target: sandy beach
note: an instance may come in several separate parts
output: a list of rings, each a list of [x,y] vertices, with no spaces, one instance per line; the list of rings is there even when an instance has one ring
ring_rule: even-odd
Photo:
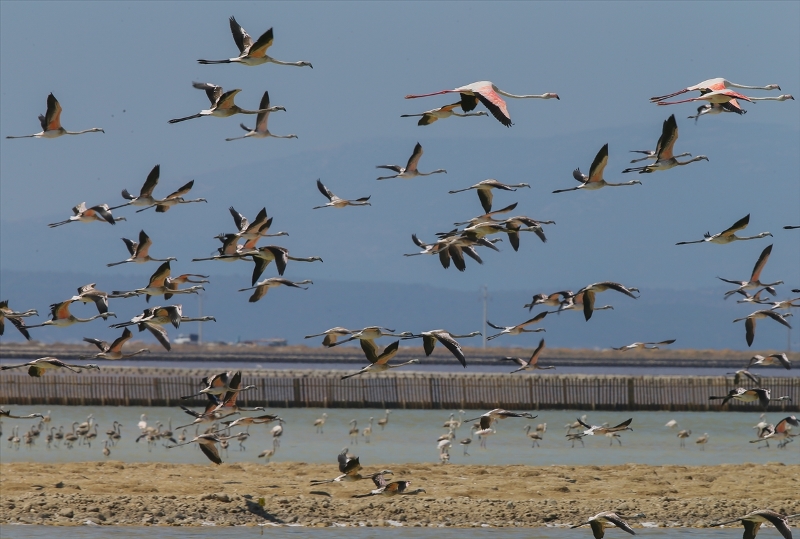
[[[297,463],[198,465],[107,461],[68,464],[18,463],[0,465],[0,523],[14,522],[65,526],[85,524],[87,520],[104,525],[167,525],[200,526],[204,521],[226,526],[266,523],[326,526],[337,524],[379,526],[401,523],[408,526],[538,526],[575,524],[603,510],[617,510],[625,514],[645,513],[640,521],[662,526],[704,527],[720,519],[739,516],[757,508],[769,508],[784,513],[800,513],[800,466],[775,463],[705,466],[652,466],[633,464],[617,466],[477,466],[473,465],[391,464],[365,467],[364,472],[392,469],[395,479],[412,480],[412,488],[424,488],[426,493],[413,496],[351,498],[373,488],[371,481],[311,486],[310,479],[328,479],[338,475],[335,466]]]

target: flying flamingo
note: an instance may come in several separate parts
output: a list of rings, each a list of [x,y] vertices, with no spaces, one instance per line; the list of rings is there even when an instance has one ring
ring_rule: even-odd
[[[612,347],[611,350],[625,351],[635,349],[651,350],[655,349],[659,349],[659,346],[671,344],[675,342],[675,339],[672,339],[659,342],[635,342],[631,344],[625,346],[619,347]]]
[[[83,338],[84,341],[95,345],[100,349],[99,353],[88,356],[81,356],[81,359],[98,359],[117,360],[131,357],[143,353],[149,353],[149,349],[144,348],[130,354],[123,354],[122,348],[126,341],[132,338],[132,332],[126,327],[121,336],[116,339],[110,344],[103,340],[91,338]]]
[[[539,356],[545,346],[545,340],[541,339],[539,344],[528,360],[516,357],[507,357],[501,358],[501,360],[512,361],[516,362],[520,367],[510,373],[513,373],[525,370],[548,369],[555,369],[555,366],[540,366],[538,363]]]
[[[8,300],[0,301],[0,336],[4,335],[5,321],[7,318],[27,340],[31,340],[30,334],[28,332],[24,320],[21,318],[32,316],[38,316],[38,313],[34,308],[23,312],[18,312],[8,307]]]
[[[342,376],[341,379],[345,379],[365,373],[370,372],[380,372],[410,364],[420,363],[418,359],[412,359],[406,362],[392,365],[388,363],[397,353],[399,349],[399,341],[396,341],[386,347],[382,353],[378,354],[378,348],[373,340],[365,339],[360,340],[362,349],[366,357],[370,364],[358,371],[354,373]]]
[[[603,177],[603,173],[608,161],[608,144],[606,143],[597,154],[592,163],[589,171],[589,175],[581,174],[579,167],[573,171],[573,178],[581,183],[581,185],[571,188],[555,190],[553,193],[558,193],[583,189],[590,190],[596,190],[606,186],[621,186],[638,184],[641,185],[641,181],[636,180],[620,183],[610,183],[605,181]]]
[[[191,180],[163,199],[153,199],[152,204],[138,210],[137,213],[144,211],[155,206],[157,213],[163,213],[167,211],[173,206],[180,204],[200,202],[207,202],[206,198],[201,198],[190,200],[186,200],[182,197],[189,192],[192,188],[195,180]]]
[[[58,327],[66,327],[78,323],[82,323],[89,322],[98,318],[106,319],[112,316],[117,316],[111,312],[99,313],[87,319],[78,318],[71,314],[69,310],[69,306],[75,299],[71,299],[58,303],[52,304],[50,307],[51,319],[46,321],[41,324],[28,326],[28,329],[38,327],[52,325]]]
[[[307,287],[300,286],[303,284],[313,284],[312,280],[306,280],[295,282],[289,280],[281,277],[274,277],[263,280],[257,283],[253,286],[248,288],[239,289],[239,291],[255,290],[249,299],[249,302],[253,303],[258,301],[265,296],[270,288],[273,288],[281,285],[286,286],[299,288],[307,290]]]
[[[417,335],[406,337],[407,339],[416,338],[423,338],[423,346],[426,356],[430,356],[434,349],[437,341],[447,348],[459,361],[466,369],[466,360],[462,348],[455,338],[467,338],[482,335],[477,331],[462,335],[455,335],[443,329],[434,329],[436,330],[424,331]]]
[[[505,334],[516,335],[527,332],[538,332],[545,331],[544,327],[533,330],[526,329],[526,326],[540,322],[547,315],[549,311],[544,311],[529,320],[514,326],[506,327],[498,326],[493,324],[487,320],[487,324],[491,327],[495,329],[501,330],[500,333],[487,337],[487,340],[491,340]]]
[[[317,184],[318,190],[330,201],[322,206],[315,206],[313,209],[318,209],[327,207],[342,208],[349,206],[362,206],[371,205],[369,201],[371,196],[364,197],[353,200],[342,199],[334,194],[318,179]]]
[[[463,117],[474,116],[489,116],[486,112],[481,111],[473,113],[466,112],[468,113],[461,114],[455,111],[456,107],[461,107],[465,111],[463,102],[458,102],[452,104],[429,110],[423,113],[417,114],[404,114],[400,117],[421,117],[418,122],[418,126],[430,125],[440,119],[444,119],[453,116]],[[474,109],[477,103],[473,103],[472,108]],[[472,101],[477,101],[474,97]]]
[[[91,128],[86,130],[75,132],[68,131],[61,126],[60,117],[62,109],[59,103],[51,92],[47,99],[47,110],[45,114],[38,117],[42,128],[41,132],[35,134],[22,136],[7,136],[8,139],[25,138],[55,138],[64,135],[77,135],[92,132],[104,132],[103,128]]]
[[[438,173],[447,173],[447,171],[443,169],[438,169],[428,173],[422,173],[417,170],[418,163],[423,153],[422,145],[417,141],[413,152],[407,163],[406,167],[402,167],[398,165],[381,165],[375,167],[377,168],[388,169],[398,173],[392,176],[380,177],[376,180],[383,180],[395,178],[410,179],[419,176],[426,176]]]
[[[708,114],[717,114],[727,112],[732,112],[741,115],[746,114],[747,111],[741,108],[741,107],[736,99],[732,99],[726,103],[707,103],[702,105],[697,108],[697,114],[693,116],[686,117],[689,119],[695,118],[695,124],[701,116]],[[752,101],[757,98],[751,98]]]
[[[269,137],[278,138],[298,138],[296,134],[282,135],[275,135],[270,132],[267,127],[268,119],[270,113],[278,110],[287,111],[283,106],[276,106],[270,107],[269,92],[265,91],[259,106],[260,112],[258,112],[256,119],[256,125],[252,130],[243,124],[239,126],[248,133],[240,137],[225,138],[226,141],[232,141],[251,137],[256,138],[265,138]]]
[[[731,295],[742,291],[761,288],[765,288],[771,295],[776,296],[776,292],[773,287],[783,283],[782,279],[772,283],[764,283],[760,282],[760,275],[770,256],[773,245],[771,244],[764,249],[760,255],[752,271],[749,281],[740,281],[730,280],[718,277],[717,278],[725,282],[737,285],[737,289],[725,293],[726,300]]]
[[[158,259],[154,258],[149,255],[149,250],[152,245],[152,241],[148,235],[141,229],[137,242],[131,240],[126,238],[122,238],[131,256],[127,259],[122,261],[107,264],[108,268],[114,266],[131,262],[134,263],[143,263],[157,261],[163,262],[168,261],[176,261],[176,257],[169,257],[166,259]]]
[[[267,112],[267,110],[258,110],[254,111],[242,109],[234,104],[234,98],[242,89],[236,89],[223,93],[222,87],[209,83],[193,82],[193,87],[205,91],[211,104],[211,108],[190,116],[168,120],[172,124],[205,116],[228,117],[238,113],[243,114],[257,114],[263,112]]]
[[[519,188],[526,187],[530,188],[530,185],[526,183],[514,184],[504,184],[495,179],[487,179],[467,188],[448,191],[449,195],[474,189],[476,190],[481,204],[487,215],[491,213],[493,197],[492,189],[511,191],[515,191]]]
[[[287,65],[303,67],[306,66],[313,68],[312,64],[306,61],[290,62],[286,62],[277,60],[265,54],[267,50],[272,44],[274,39],[272,27],[270,28],[257,39],[254,44],[251,37],[237,22],[232,15],[229,20],[230,27],[233,38],[240,52],[240,56],[224,60],[205,60],[201,59],[197,62],[205,65],[209,64],[240,63],[243,65],[251,66],[260,65],[268,62],[283,65]]]
[[[695,161],[704,160],[708,161],[708,157],[704,155],[696,156],[689,160],[682,162],[677,160],[677,156],[673,156],[673,147],[678,138],[678,126],[673,114],[668,119],[664,121],[662,128],[662,133],[656,145],[656,162],[645,166],[628,168],[621,172],[626,173],[636,171],[640,173],[649,173],[660,170],[668,170],[677,166],[686,165]]]
[[[723,78],[713,78],[685,88],[683,90],[662,96],[653,97],[649,98],[651,102],[659,102],[672,97],[693,91],[705,91],[710,92],[732,88],[747,89],[770,90],[781,90],[780,86],[776,84],[771,84],[764,86],[750,86],[733,83]]]
[[[492,115],[506,127],[510,127],[512,124],[505,102],[499,95],[514,98],[519,98],[560,99],[558,95],[554,93],[547,93],[539,95],[517,95],[508,93],[501,90],[490,81],[480,81],[453,89],[426,94],[412,95],[405,95],[406,99],[417,98],[450,93],[457,93],[462,94],[462,107],[465,112],[472,110],[476,106],[474,103],[471,108],[464,105],[465,96],[474,96],[489,110]]]
[[[751,346],[754,340],[756,324],[756,320],[760,318],[770,318],[791,329],[791,325],[785,320],[786,317],[791,316],[791,312],[783,315],[771,310],[758,310],[745,317],[738,318],[732,321],[735,323],[743,320],[745,321],[746,335],[746,341],[749,347]]]
[[[85,223],[97,221],[104,221],[113,225],[117,222],[126,220],[125,216],[116,218],[111,213],[111,208],[106,204],[102,204],[87,208],[85,202],[81,202],[72,209],[74,215],[63,221],[48,224],[48,227],[53,228],[73,222],[83,222]]]
[[[700,240],[679,242],[675,245],[681,245],[707,242],[719,244],[727,244],[739,240],[744,240],[759,239],[768,236],[773,236],[768,232],[762,232],[755,236],[741,237],[736,236],[735,233],[747,227],[749,223],[750,213],[739,220],[727,229],[719,233],[712,235],[708,232],[704,234],[704,239]]]
[[[752,102],[751,98],[730,89],[723,89],[703,93],[701,96],[683,100],[669,102],[667,101],[658,101],[656,105],[672,105],[682,103],[701,101],[704,101],[717,104],[726,103],[734,99],[740,99],[745,101]]]
[[[40,377],[49,370],[55,370],[60,368],[64,368],[76,373],[82,372],[75,369],[95,369],[100,370],[99,366],[95,364],[77,365],[67,364],[60,360],[54,357],[43,357],[24,364],[16,365],[4,365],[0,367],[0,370],[4,370],[24,367],[28,367],[28,374],[32,377]]]

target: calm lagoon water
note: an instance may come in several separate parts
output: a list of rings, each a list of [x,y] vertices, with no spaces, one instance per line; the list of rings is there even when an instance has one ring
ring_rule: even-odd
[[[470,436],[466,424],[458,429],[451,453],[451,462],[461,464],[597,465],[642,464],[714,465],[724,463],[769,462],[800,463],[800,437],[780,450],[773,441],[769,448],[759,449],[749,441],[755,439],[754,425],[761,419],[758,412],[589,412],[541,410],[535,420],[511,418],[495,423],[497,433],[488,438],[486,449],[480,448],[477,438],[468,446],[469,457],[457,442]],[[288,408],[267,410],[281,416],[285,421],[279,447],[272,461],[299,461],[313,463],[330,463],[335,472],[336,455],[346,446],[366,464],[438,462],[437,438],[447,430],[442,426],[454,410],[393,410],[385,431],[376,424],[384,415],[384,409],[358,409]],[[102,450],[106,432],[115,420],[122,423],[122,439],[111,450],[110,459],[131,462],[208,463],[196,444],[168,450],[163,440],[150,448],[145,441],[135,442],[140,433],[137,425],[143,413],[148,425],[171,424],[176,438],[180,435],[176,427],[193,419],[177,407],[131,407],[31,406],[11,406],[11,412],[22,415],[33,412],[50,413],[52,420],[49,426],[71,430],[73,422],[84,422],[91,413],[98,426],[98,438],[91,444],[46,448],[44,431],[31,447],[10,448],[5,440],[16,425],[22,434],[37,422],[33,420],[4,419],[2,423],[3,438],[0,456],[1,462],[78,462],[103,460]],[[585,413],[590,424],[616,424],[632,417],[632,431],[622,432],[621,444],[604,436],[584,437],[584,446],[566,439],[564,426]],[[225,462],[264,462],[255,457],[259,452],[272,447],[271,433],[272,424],[251,426],[243,451],[236,440],[231,440],[229,451],[221,456]],[[356,419],[360,430],[368,425],[371,416],[375,422],[370,443],[361,435],[352,440],[349,435],[349,420]],[[539,447],[532,447],[523,427],[547,423],[547,429]],[[681,448],[676,434],[679,429],[692,429],[685,448]],[[328,414],[323,433],[316,433],[312,423],[324,413]],[[765,419],[774,424],[788,414],[769,413]],[[709,442],[703,447],[694,442],[702,433],[709,433]],[[669,428],[664,425],[671,419],[677,420],[679,427]],[[473,410],[463,417],[469,420],[481,413]],[[185,432],[189,440],[196,433],[193,426]]]

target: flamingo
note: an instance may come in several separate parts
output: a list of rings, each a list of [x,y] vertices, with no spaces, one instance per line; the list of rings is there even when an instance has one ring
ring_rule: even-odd
[[[684,447],[685,449],[685,439],[689,437],[692,433],[691,429],[685,429],[679,431],[676,436],[679,438],[680,442],[680,447]]]
[[[395,495],[414,495],[427,492],[423,489],[408,490],[412,481],[395,481],[388,483],[386,481],[381,473],[373,475],[372,479],[377,488],[366,494],[353,495],[353,498],[360,498],[378,495],[394,496]]]
[[[369,326],[351,333],[351,337],[340,342],[333,343],[329,346],[337,346],[356,339],[373,341],[381,337],[387,336],[400,337],[411,337],[414,335],[409,332],[404,332],[397,334],[395,334],[393,329],[377,326]]]
[[[414,335],[405,338],[423,338],[423,346],[426,356],[430,356],[433,351],[437,341],[447,348],[459,361],[465,369],[466,367],[466,359],[460,344],[454,339],[459,338],[467,338],[481,335],[481,332],[476,331],[463,335],[455,335],[443,329],[434,329],[436,330],[424,331],[418,335]]]
[[[689,160],[681,162],[673,154],[673,147],[678,138],[678,129],[674,114],[664,121],[662,128],[662,133],[657,143],[656,150],[656,162],[645,166],[628,168],[621,172],[625,173],[637,171],[641,174],[662,170],[668,170],[677,166],[682,166],[700,160],[709,160],[705,155],[696,156]]]
[[[349,454],[346,446],[337,456],[338,468],[341,475],[329,480],[312,480],[311,485],[318,485],[326,483],[341,482],[350,482],[359,481],[365,479],[372,479],[375,475],[386,474],[390,475],[393,473],[389,470],[383,470],[371,475],[363,476],[359,473],[362,469],[360,462],[359,457]]]
[[[267,50],[272,44],[274,39],[273,32],[273,28],[270,28],[264,33],[254,42],[251,37],[237,22],[232,15],[229,20],[230,27],[233,38],[240,52],[239,57],[222,60],[205,60],[201,59],[197,62],[204,65],[213,64],[238,63],[248,66],[254,66],[266,63],[272,63],[280,65],[287,65],[303,67],[307,66],[313,68],[312,64],[305,61],[289,62],[279,61],[265,54]]]
[[[95,289],[96,283],[91,283],[86,285],[82,286],[77,289],[78,295],[72,297],[72,301],[78,301],[84,303],[94,303],[99,313],[108,313],[108,293]]]
[[[487,324],[491,327],[495,329],[501,330],[500,333],[487,337],[487,340],[493,340],[493,339],[506,334],[511,335],[518,335],[527,332],[541,332],[546,330],[543,328],[538,328],[534,330],[526,329],[526,326],[537,323],[544,319],[549,312],[550,311],[543,311],[535,316],[534,318],[514,326],[503,327],[492,324],[491,322],[487,320]]]
[[[491,213],[493,197],[492,189],[511,191],[515,191],[519,188],[526,187],[530,188],[530,185],[526,183],[514,184],[504,184],[495,179],[487,179],[467,188],[448,191],[449,195],[474,189],[476,190],[481,204],[487,215]]]
[[[478,116],[489,116],[486,112],[481,111],[473,113],[469,112],[462,114],[455,111],[456,107],[461,107],[465,111],[463,101],[429,110],[423,113],[417,114],[404,114],[400,117],[421,117],[417,125],[420,126],[430,125],[440,119],[444,119],[453,116],[461,117]],[[477,103],[474,103],[469,110],[473,110]]]
[[[791,363],[786,354],[787,353],[776,354],[778,353],[767,356],[755,355],[750,359],[750,361],[747,366],[748,369],[754,366],[758,366],[779,365],[790,371],[791,367]]]
[[[541,366],[538,364],[539,356],[545,346],[545,340],[541,339],[539,344],[528,360],[516,357],[507,357],[501,358],[501,360],[512,361],[516,362],[520,367],[510,373],[513,373],[525,370],[532,370],[555,369],[555,366]]]
[[[659,342],[635,342],[631,344],[625,346],[619,347],[612,347],[613,350],[624,351],[635,349],[650,350],[657,349],[661,346],[668,345],[674,343],[677,339],[671,339],[663,341]],[[667,425],[670,426],[675,426],[673,425]]]
[[[119,217],[115,218],[111,213],[111,208],[106,204],[101,204],[87,208],[85,202],[81,202],[72,209],[74,215],[63,221],[48,224],[48,227],[53,228],[73,222],[85,222],[85,223],[97,221],[106,222],[113,225],[120,221],[125,221],[126,217]]]
[[[0,366],[0,370],[5,370],[24,367],[28,367],[28,374],[32,377],[40,377],[45,374],[48,370],[54,370],[64,368],[75,373],[80,373],[80,369],[93,369],[100,370],[99,366],[95,364],[77,365],[68,364],[54,357],[42,357],[24,364],[14,365],[4,365]]]
[[[271,458],[274,456],[276,451],[279,444],[277,439],[273,439],[273,445],[272,449],[262,451],[256,458],[265,458],[266,463],[269,463]]]
[[[447,173],[446,169],[439,169],[426,173],[422,173],[417,170],[418,163],[423,153],[423,150],[421,145],[418,141],[414,148],[413,152],[406,165],[406,167],[402,167],[398,165],[380,165],[375,167],[377,168],[388,169],[398,173],[392,176],[378,177],[377,180],[383,180],[395,178],[410,179],[419,176],[426,176],[438,173]]]
[[[750,86],[737,84],[729,81],[723,78],[712,78],[692,86],[687,87],[680,91],[665,95],[650,98],[650,102],[657,102],[689,92],[694,91],[709,92],[722,90],[732,88],[766,90],[781,90],[780,86],[776,84],[769,84],[765,86]]]
[[[8,300],[0,301],[0,336],[4,335],[5,321],[7,318],[27,340],[31,340],[30,334],[28,332],[24,321],[22,318],[33,316],[38,316],[38,313],[34,308],[23,312],[18,312],[13,310],[8,307]]]
[[[144,207],[148,207],[154,204],[156,200],[151,194],[158,183],[160,176],[160,165],[156,164],[150,172],[141,188],[138,196],[131,195],[127,189],[123,189],[121,193],[123,198],[129,201],[124,204],[109,208],[112,210],[130,205]]]
[[[208,433],[197,436],[188,442],[165,446],[168,448],[172,448],[197,442],[200,448],[207,458],[217,465],[222,464],[222,462],[215,444],[235,438],[238,438],[241,433],[228,436],[222,436],[216,433]]]
[[[162,213],[167,211],[173,206],[180,204],[200,202],[207,202],[206,198],[201,198],[189,200],[186,200],[182,197],[189,192],[192,188],[195,180],[191,180],[163,199],[154,199],[150,205],[138,210],[137,213],[144,211],[152,207],[156,208],[155,212]]]
[[[255,290],[249,299],[249,302],[253,303],[258,301],[266,295],[269,289],[282,285],[306,290],[309,288],[300,285],[307,284],[313,284],[313,281],[309,280],[305,280],[297,282],[293,282],[287,279],[279,277],[274,277],[263,280],[251,287],[239,289],[239,291]]]
[[[313,424],[314,425],[316,429],[316,433],[320,434],[324,433],[324,432],[323,428],[325,423],[328,416],[327,413],[323,413],[321,417],[315,420]]]
[[[260,111],[256,117],[256,125],[252,130],[242,123],[240,127],[247,132],[244,136],[238,137],[226,138],[225,141],[230,141],[253,137],[254,138],[269,138],[267,137],[288,139],[293,138],[298,138],[296,134],[282,135],[276,135],[271,133],[267,128],[269,113],[277,111],[286,111],[285,107],[279,106],[270,106],[269,94],[266,90],[262,97],[259,107]]]
[[[313,209],[318,209],[327,207],[342,208],[349,206],[362,206],[371,205],[369,201],[371,196],[364,197],[353,200],[342,199],[334,194],[318,179],[316,183],[318,190],[330,201],[322,206],[315,206]]]
[[[205,91],[211,104],[211,108],[190,116],[168,120],[170,124],[176,123],[191,119],[198,118],[205,116],[227,117],[237,114],[257,114],[263,112],[268,112],[268,110],[261,109],[253,111],[242,109],[234,103],[234,98],[242,89],[236,89],[223,93],[223,87],[210,83],[193,82],[193,87],[197,89]]]
[[[704,239],[700,240],[679,242],[675,245],[681,245],[707,242],[719,244],[727,244],[736,241],[741,241],[755,239],[759,239],[768,236],[772,237],[771,232],[763,232],[753,236],[743,237],[735,236],[736,232],[744,229],[748,226],[751,214],[747,214],[746,216],[740,219],[727,229],[716,234],[712,235],[708,232],[704,234]]]
[[[175,294],[197,294],[200,290],[204,290],[203,285],[196,285],[183,289],[179,289],[167,286],[167,280],[170,276],[171,270],[169,261],[161,264],[157,270],[151,276],[147,286],[130,291],[112,291],[112,297],[131,297],[145,294],[147,303],[151,297],[156,295]]]
[[[111,344],[102,340],[91,338],[83,338],[84,341],[95,345],[101,352],[88,356],[81,356],[81,359],[98,359],[117,360],[132,357],[142,353],[150,353],[149,349],[143,348],[131,354],[124,354],[122,351],[125,342],[132,338],[132,332],[126,327],[121,336],[114,340]]]
[[[148,235],[141,229],[138,238],[138,242],[126,238],[122,238],[130,254],[130,257],[122,261],[107,264],[107,267],[110,267],[127,263],[136,263],[178,261],[176,257],[169,257],[166,259],[160,259],[154,258],[149,255],[149,250],[152,245],[152,241]]]
[[[255,264],[252,276],[251,285],[255,285],[258,279],[271,261],[275,260],[279,275],[283,275],[286,265],[289,260],[306,262],[313,262],[318,261],[323,262],[322,258],[315,256],[304,258],[290,256],[288,249],[273,245],[269,245],[250,250],[244,250],[238,255],[234,255],[239,258],[250,257]]]
[[[671,105],[689,102],[704,101],[717,104],[726,103],[734,99],[752,102],[752,99],[742,94],[730,89],[722,89],[702,93],[702,95],[698,97],[683,100],[668,102],[670,101],[658,101],[656,105]]]
[[[388,423],[391,410],[386,409],[384,417],[378,420],[378,424],[381,428],[382,431]]]
[[[797,427],[800,426],[800,423],[795,416],[790,416],[783,419],[776,425],[765,425],[758,435],[758,439],[750,441],[750,443],[758,443],[762,441],[766,442],[766,447],[769,447],[768,439],[779,441],[779,447],[788,443],[792,436],[790,432],[791,427],[789,425]]]
[[[62,109],[59,103],[51,92],[47,99],[47,110],[45,114],[38,117],[42,128],[41,132],[30,135],[20,136],[7,136],[6,139],[29,138],[56,138],[65,135],[76,135],[93,132],[104,132],[103,128],[92,128],[76,132],[68,131],[61,126],[60,117]]]
[[[756,320],[759,319],[769,318],[791,329],[791,325],[784,319],[788,316],[791,316],[791,312],[784,315],[782,315],[771,310],[760,310],[752,313],[750,315],[733,320],[734,323],[745,320],[746,336],[746,341],[749,347],[751,346],[754,340],[756,324]]]
[[[179,290],[178,286],[182,284],[191,283],[196,284],[209,283],[208,276],[209,275],[191,274],[186,273],[176,277],[168,277],[165,281],[165,286],[172,291]],[[164,296],[167,301],[173,296],[173,292],[165,292]],[[193,277],[197,277],[201,279],[197,280],[193,279]],[[205,320],[194,320],[197,321],[207,321]],[[212,317],[208,319],[214,319]]]
[[[708,114],[716,114],[728,112],[732,112],[741,115],[746,114],[747,111],[741,108],[741,107],[736,99],[732,99],[726,103],[706,103],[698,107],[696,115],[686,117],[689,119],[695,119],[695,124],[701,116]],[[750,101],[752,101],[757,98],[751,98]]]
[[[374,341],[366,339],[360,340],[362,350],[370,364],[363,368],[358,372],[342,376],[341,379],[346,379],[369,372],[379,372],[411,364],[419,363],[419,359],[412,359],[406,362],[392,365],[388,363],[397,353],[399,349],[399,341],[396,341],[387,346],[382,353],[378,354],[378,348]]]
[[[233,218],[238,231],[234,236],[247,241],[256,240],[265,237],[288,236],[289,234],[283,231],[271,234],[267,234],[273,222],[273,218],[268,218],[265,206],[260,210],[255,219],[251,222],[231,206],[229,210]],[[256,247],[253,244],[249,249]]]
[[[578,294],[583,293],[583,309],[586,322],[590,319],[594,310],[600,310],[594,307],[595,299],[596,292],[603,292],[607,290],[613,290],[624,294],[634,299],[638,299],[633,292],[639,292],[638,288],[630,287],[626,287],[618,283],[606,281],[596,283],[589,285],[578,291]]]
[[[770,510],[756,510],[742,517],[727,521],[710,524],[713,527],[729,524],[740,521],[745,528],[744,539],[755,538],[762,524],[768,523],[775,527],[778,532],[786,539],[791,539],[792,535],[788,521],[791,518],[800,516],[800,514],[790,515],[786,516]]]
[[[579,167],[573,171],[573,178],[581,183],[581,185],[571,188],[555,190],[553,193],[558,193],[583,189],[590,190],[596,190],[608,186],[622,186],[638,184],[641,185],[641,181],[636,180],[620,183],[612,183],[606,182],[603,178],[603,173],[608,161],[608,144],[606,143],[597,154],[592,163],[589,171],[589,175],[581,174]]]
[[[235,393],[255,388],[257,387],[252,385],[239,388],[241,377],[241,371],[234,372],[228,371],[204,378],[202,381],[205,387],[196,394],[180,397],[183,399],[188,399],[205,394],[213,395],[218,397],[227,393]]]
[[[629,419],[613,427],[589,425],[580,419],[578,419],[579,424],[587,429],[579,435],[583,436],[602,435],[606,435],[627,430],[634,430],[628,426],[632,423],[632,418]]]
[[[791,400],[790,396],[784,396],[772,399],[770,389],[760,388],[747,389],[742,387],[738,387],[730,390],[728,394],[724,396],[710,396],[708,400],[722,400],[722,406],[732,399],[747,403],[758,401],[765,408],[769,405],[770,401],[776,401]]]
[[[106,319],[111,316],[116,317],[115,313],[109,312],[101,313],[85,319],[76,317],[70,313],[69,306],[74,300],[72,298],[61,302],[50,305],[50,311],[51,319],[40,324],[28,326],[28,329],[50,325],[58,327],[66,327],[78,323],[85,323],[100,318]]]
[[[350,335],[354,333],[354,331],[341,327],[335,327],[318,334],[308,335],[303,338],[307,339],[321,336],[325,336],[322,344],[326,347],[330,347],[334,345],[340,336],[346,336]]]
[[[34,413],[23,416],[14,415],[9,412],[11,411],[0,408],[0,417],[13,418],[18,419],[39,418],[44,420],[43,414],[39,413]]]
[[[657,150],[633,150],[628,153],[637,153],[644,154],[644,157],[639,158],[631,160],[630,163],[635,163],[650,159],[657,159]],[[676,157],[683,157],[687,156],[691,157],[691,154],[687,152],[673,156]]]
[[[755,302],[761,304],[768,305],[772,305],[771,310],[796,308],[800,307],[800,305],[794,302],[800,301],[800,297],[784,300],[777,301],[761,300],[756,293],[753,297]],[[743,301],[741,299],[738,303]]]
[[[501,124],[507,127],[513,125],[504,100],[500,96],[504,96],[512,98],[517,98],[560,99],[557,93],[547,93],[539,95],[514,95],[501,90],[490,81],[480,81],[453,89],[426,94],[412,95],[405,96],[406,99],[417,98],[450,93],[457,93],[461,94],[462,100],[462,107],[465,112],[471,111],[477,105],[473,100],[468,107],[463,104],[468,101],[464,96],[472,96],[477,98]]]
[[[560,306],[564,300],[567,300],[575,295],[570,291],[560,291],[548,295],[540,293],[533,296],[530,304],[524,304],[523,308],[528,308],[529,312],[537,305]]]
[[[632,517],[625,517],[613,512],[602,512],[589,518],[587,522],[569,527],[576,528],[589,525],[592,530],[593,535],[595,539],[602,539],[605,533],[604,530],[615,526],[632,535],[636,535],[634,531],[627,523],[624,519],[629,518],[635,518],[644,515],[635,515]]]
[[[772,295],[775,296],[776,292],[773,287],[783,283],[782,279],[773,283],[760,283],[760,275],[771,254],[773,244],[769,244],[761,253],[752,271],[749,281],[740,281],[730,280],[718,277],[717,278],[725,282],[738,285],[737,289],[725,293],[725,299],[735,293],[751,289],[764,288]]]

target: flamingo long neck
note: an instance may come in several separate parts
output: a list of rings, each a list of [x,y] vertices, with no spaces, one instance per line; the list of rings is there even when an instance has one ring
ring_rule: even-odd
[[[415,363],[417,362],[413,360],[411,360],[403,363],[392,365],[387,365],[388,368],[396,368],[410,364]]]
[[[535,98],[544,99],[548,98],[548,94],[534,95],[517,95],[506,92],[496,87],[492,88],[498,93],[504,96],[512,98]]]
[[[620,183],[614,183],[604,182],[605,186],[624,186],[637,184],[641,183],[637,180],[632,180],[632,181]]]
[[[750,98],[750,101],[765,101],[769,100],[776,101],[784,101],[788,99],[794,99],[793,97],[785,95],[780,95],[782,96],[772,97],[754,97]]]
[[[742,89],[748,89],[767,90],[776,89],[770,86],[750,86],[737,84],[729,81],[728,80],[727,87],[730,87]]]
[[[704,156],[697,156],[689,160],[682,162],[677,160],[677,158],[673,157],[674,161],[676,165],[686,165],[693,162],[701,160],[707,158]]]
[[[64,130],[62,134],[71,135],[78,135],[93,132],[102,132],[104,131],[100,128],[89,128],[91,129],[81,130],[83,131],[73,132]]]
[[[456,90],[444,90],[440,91],[426,94],[406,95],[405,98],[407,99],[411,99],[416,98],[427,97],[436,95],[440,95],[448,93],[458,93],[458,91]]]

